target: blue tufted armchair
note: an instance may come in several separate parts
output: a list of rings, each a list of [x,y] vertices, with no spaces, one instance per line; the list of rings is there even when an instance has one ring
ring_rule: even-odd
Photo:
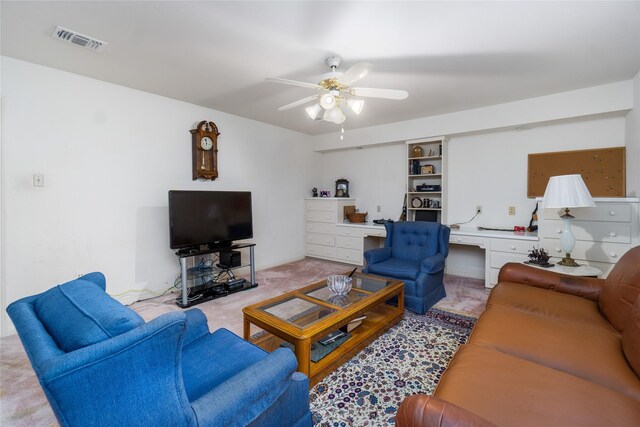
[[[21,299],[9,305],[7,311],[15,326],[42,387],[60,424],[68,426],[311,426],[307,377],[296,370],[297,364],[294,353],[284,348],[268,353],[223,328],[210,333],[203,313],[197,309],[166,314],[147,323],[134,311],[122,305],[105,293],[105,277],[100,273],[93,273],[55,287],[41,294]]]
[[[448,254],[448,247],[450,228],[439,223],[419,221],[404,222],[385,223],[386,237],[384,247],[367,251],[364,254],[366,265],[363,272],[390,278],[403,280],[405,284],[405,307],[410,310],[423,315],[427,310],[446,295],[443,280],[444,276],[445,260]]]

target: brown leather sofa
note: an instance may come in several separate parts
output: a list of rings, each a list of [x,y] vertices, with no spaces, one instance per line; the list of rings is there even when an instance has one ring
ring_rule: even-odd
[[[491,292],[485,310],[478,320],[467,344],[460,347],[441,379],[433,396],[415,395],[405,398],[398,411],[395,424],[402,427],[425,426],[640,426],[640,247],[636,247],[622,257],[606,279],[583,278],[560,274],[515,263],[506,264],[500,272],[498,285]]]

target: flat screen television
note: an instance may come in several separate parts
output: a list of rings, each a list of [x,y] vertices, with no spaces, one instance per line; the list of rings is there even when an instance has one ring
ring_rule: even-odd
[[[198,249],[202,246],[207,245],[211,248],[230,246],[233,241],[252,238],[253,234],[251,192],[235,191],[185,191],[171,190],[168,195],[170,238],[170,248],[183,250],[188,249]]]

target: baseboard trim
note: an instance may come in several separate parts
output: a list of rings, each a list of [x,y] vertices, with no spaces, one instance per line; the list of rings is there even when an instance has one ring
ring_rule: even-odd
[[[444,273],[457,276],[466,277],[477,279],[485,280],[485,274],[484,270],[467,269],[461,268],[452,268],[446,267]]]

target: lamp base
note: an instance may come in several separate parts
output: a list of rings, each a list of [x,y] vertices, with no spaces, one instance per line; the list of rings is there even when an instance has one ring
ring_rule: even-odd
[[[566,256],[560,260],[557,264],[563,266],[573,267],[577,267],[580,266],[570,255],[569,253],[566,253]]]

